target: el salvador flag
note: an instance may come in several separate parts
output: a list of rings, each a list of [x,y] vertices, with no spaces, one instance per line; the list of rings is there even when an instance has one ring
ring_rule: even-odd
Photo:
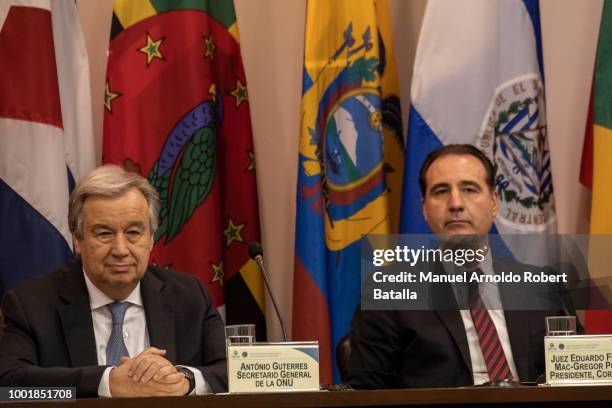
[[[520,240],[520,234],[557,231],[549,151],[546,135],[546,123],[539,11],[538,0],[470,0],[460,1],[428,0],[418,45],[411,88],[411,99],[400,229],[402,233],[431,233],[422,213],[418,173],[427,155],[433,150],[446,144],[463,143],[474,144],[486,153],[497,168],[496,189],[500,197],[500,206],[493,230],[502,234],[510,249],[526,255],[535,251],[522,251],[521,243],[533,244],[533,240]]]
[[[0,3],[0,53],[2,60],[0,77],[0,293],[4,293],[26,278],[46,272],[72,258],[72,243],[67,221],[69,192],[74,186],[74,182],[95,166],[88,59],[75,4],[69,1],[29,0],[9,0]]]

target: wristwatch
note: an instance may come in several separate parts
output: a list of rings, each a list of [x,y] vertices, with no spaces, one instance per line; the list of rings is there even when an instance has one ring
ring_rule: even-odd
[[[192,371],[187,368],[179,366],[176,366],[177,371],[181,372],[189,382],[189,388],[186,394],[185,393],[186,396],[190,394],[195,388],[195,377]]]

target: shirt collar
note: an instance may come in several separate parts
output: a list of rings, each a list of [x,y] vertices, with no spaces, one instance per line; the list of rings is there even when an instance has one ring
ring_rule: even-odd
[[[115,300],[109,297],[97,287],[95,285],[90,279],[87,274],[83,268],[83,273],[85,281],[89,295],[91,311],[99,308],[104,307],[109,304],[115,302]],[[127,298],[123,301],[139,306],[143,306],[142,297],[140,289],[140,280],[137,285]]]
[[[487,282],[479,284],[479,289],[483,302],[488,310],[503,310],[498,285],[495,283]],[[473,271],[476,267],[480,269],[484,275],[494,275],[493,260],[490,248],[489,248],[482,262],[469,268]],[[447,274],[454,273],[458,274],[469,269],[464,266],[460,267],[451,262],[443,262],[443,268]],[[460,291],[461,285],[453,284],[452,286],[456,299],[460,299],[461,297]],[[470,277],[468,273],[468,279]]]

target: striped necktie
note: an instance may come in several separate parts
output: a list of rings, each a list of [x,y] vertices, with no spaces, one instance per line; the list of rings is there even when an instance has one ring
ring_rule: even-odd
[[[129,306],[129,302],[114,302],[107,305],[112,317],[112,330],[106,348],[106,365],[117,366],[121,365],[120,357],[125,356],[129,356],[123,337],[123,323],[126,311]]]
[[[490,381],[507,379],[512,380],[513,377],[504,351],[494,323],[480,296],[477,283],[473,283],[469,285],[468,300],[472,319],[478,336],[480,346],[485,362]],[[477,270],[478,274],[482,274],[482,270]]]

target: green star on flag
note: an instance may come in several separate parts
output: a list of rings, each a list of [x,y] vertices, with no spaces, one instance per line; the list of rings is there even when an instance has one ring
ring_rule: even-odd
[[[154,58],[158,58],[163,60],[164,58],[160,51],[160,47],[164,39],[154,40],[147,32],[146,44],[137,50],[147,55],[147,65],[150,65]]]

